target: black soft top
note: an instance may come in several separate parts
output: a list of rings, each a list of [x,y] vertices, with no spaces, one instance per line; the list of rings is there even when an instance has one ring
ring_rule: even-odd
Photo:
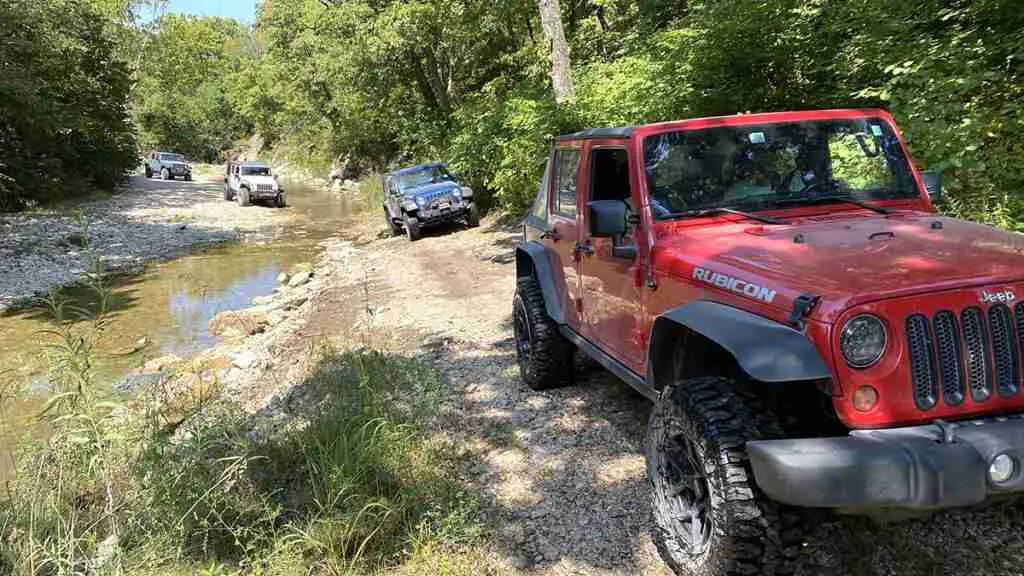
[[[627,139],[631,137],[636,128],[632,127],[595,128],[587,129],[582,131],[561,135],[556,137],[556,141],[564,141],[593,139],[616,138]]]

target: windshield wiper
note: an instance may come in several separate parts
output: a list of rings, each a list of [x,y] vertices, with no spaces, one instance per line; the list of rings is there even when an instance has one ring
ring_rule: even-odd
[[[778,205],[797,204],[803,204],[807,205],[836,202],[837,203],[846,203],[870,210],[880,214],[890,214],[892,211],[886,208],[861,201],[846,196],[830,195],[805,198],[787,198],[777,199],[773,202]]]
[[[732,214],[769,224],[778,225],[784,225],[789,223],[779,219],[766,216],[762,216],[730,208],[722,207],[716,207],[717,208],[697,209],[671,213],[663,215],[660,217],[671,219],[689,217],[697,217],[712,216],[722,214]]]

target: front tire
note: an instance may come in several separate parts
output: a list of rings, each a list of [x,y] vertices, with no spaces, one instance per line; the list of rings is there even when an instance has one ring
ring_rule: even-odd
[[[466,221],[468,227],[472,228],[479,227],[480,223],[480,214],[479,209],[475,203],[470,203],[468,207]]]
[[[223,188],[223,196],[225,201],[232,201],[233,197],[229,186],[225,184]]]
[[[184,176],[184,180],[187,181],[192,181],[192,176],[191,174],[187,174]]]
[[[162,168],[160,172],[161,178],[161,179],[165,180],[169,180],[173,179],[173,177],[170,172],[168,168]]]
[[[282,194],[278,194],[275,198],[275,207],[280,208],[284,208],[287,206],[285,198]]]
[[[524,384],[535,391],[570,385],[573,379],[573,345],[559,331],[557,323],[548,316],[542,293],[534,276],[525,276],[517,279],[517,288],[513,302],[513,312],[514,332],[521,379]]]
[[[414,242],[421,238],[422,232],[418,219],[407,215],[404,220],[404,226],[408,240]]]
[[[153,176],[153,172],[150,166],[146,165],[144,170],[146,178],[152,178]]]
[[[388,229],[392,237],[400,235],[402,232],[401,226],[397,224],[391,216],[389,212],[385,206],[383,209]]]
[[[237,202],[240,207],[246,207],[250,205],[250,191],[246,188],[241,188],[235,197]]]
[[[679,574],[725,576],[753,574],[769,575],[790,573],[801,544],[800,518],[781,505],[770,500],[757,487],[744,448],[746,441],[778,435],[778,427],[765,410],[752,404],[737,391],[742,382],[720,377],[704,377],[681,381],[663,391],[650,417],[647,442],[647,473],[652,486],[651,498],[655,521],[654,540],[663,559]]]

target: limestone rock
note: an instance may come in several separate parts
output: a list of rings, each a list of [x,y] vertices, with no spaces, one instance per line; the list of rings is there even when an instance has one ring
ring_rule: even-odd
[[[312,274],[306,271],[295,273],[289,281],[287,286],[294,288],[302,285],[308,282],[311,278]]]
[[[226,311],[218,314],[208,323],[211,334],[229,339],[237,339],[261,332],[265,329],[268,324],[267,311],[260,306],[237,311]]]

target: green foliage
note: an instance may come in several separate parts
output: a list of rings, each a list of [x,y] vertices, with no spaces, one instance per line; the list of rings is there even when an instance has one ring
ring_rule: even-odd
[[[119,38],[110,22],[90,4],[71,0],[10,0],[0,3],[0,111],[0,210],[19,209],[29,203],[48,202],[98,189],[108,189],[118,184],[137,161],[134,135],[127,111],[130,77],[129,66],[118,56]]]
[[[234,19],[208,17],[202,18],[169,14],[161,18],[145,48],[138,72],[139,80],[134,90],[135,109],[134,114],[140,128],[143,145],[181,153],[205,161],[217,161],[221,152],[232,147],[236,140],[248,136],[254,128],[249,116],[264,108],[262,98],[252,103],[252,84],[261,81],[255,70],[260,49],[256,38]],[[259,99],[260,91],[256,89],[255,96]]]
[[[1024,126],[1024,13],[1012,0],[942,1],[855,0],[848,2],[785,0],[679,2],[608,0],[563,4],[563,18],[571,46],[579,102],[561,109],[552,103],[546,56],[534,2],[522,0],[458,3],[449,0],[359,1],[276,0],[262,5],[255,29],[267,44],[258,79],[274,78],[251,107],[259,132],[304,146],[309,155],[327,159],[345,156],[368,168],[431,159],[449,160],[505,208],[521,210],[533,194],[551,135],[585,126],[625,125],[708,115],[846,106],[886,106],[894,112],[909,139],[913,155],[925,165],[945,170],[953,212],[969,217],[1012,225],[1023,216],[1020,127]]]

